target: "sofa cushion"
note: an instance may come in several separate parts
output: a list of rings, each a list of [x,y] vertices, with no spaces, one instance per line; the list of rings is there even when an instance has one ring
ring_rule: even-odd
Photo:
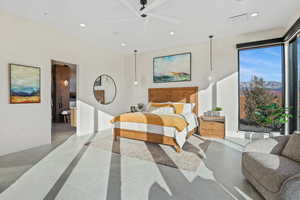
[[[278,154],[278,155],[282,153],[282,151],[286,145],[290,137],[291,136],[280,136],[276,137],[259,140],[257,140],[248,144],[245,149],[246,152],[258,152],[263,153]]]
[[[295,134],[291,136],[288,142],[284,148],[282,152],[282,155],[286,157],[291,159],[300,163],[300,134]]]
[[[261,184],[265,189],[271,192],[279,192],[281,186],[285,180],[294,175],[300,172],[300,164],[289,159],[285,157],[277,155],[253,152],[244,152],[243,154],[242,163],[245,170],[255,178],[257,182]]]

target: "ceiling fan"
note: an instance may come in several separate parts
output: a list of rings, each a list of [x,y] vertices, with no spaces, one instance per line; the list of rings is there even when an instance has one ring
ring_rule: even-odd
[[[169,23],[175,24],[179,24],[182,22],[179,20],[171,17],[160,15],[155,13],[149,12],[156,8],[170,0],[156,0],[152,3],[148,5],[148,0],[137,0],[140,2],[141,6],[142,7],[138,10],[137,10],[130,4],[128,0],[118,0],[126,7],[139,19],[144,19],[146,24],[148,22],[148,18],[150,17],[155,18],[162,21]]]

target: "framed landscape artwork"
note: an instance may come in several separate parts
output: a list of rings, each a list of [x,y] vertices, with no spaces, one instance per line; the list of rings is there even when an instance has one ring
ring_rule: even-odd
[[[36,67],[27,66],[14,64],[9,64],[10,82],[10,103],[13,104],[35,103],[40,103],[41,101],[40,90],[40,68]]]
[[[160,57],[157,57],[153,59],[153,79],[154,83],[178,82],[187,81],[191,81],[191,53],[182,53],[184,54],[179,54]]]

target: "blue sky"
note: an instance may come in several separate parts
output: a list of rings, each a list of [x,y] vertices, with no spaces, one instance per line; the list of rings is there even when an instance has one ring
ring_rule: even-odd
[[[240,82],[249,82],[254,75],[261,77],[266,81],[275,81],[282,82],[282,47],[280,46],[271,46],[273,47],[259,48],[244,50],[240,50]]]

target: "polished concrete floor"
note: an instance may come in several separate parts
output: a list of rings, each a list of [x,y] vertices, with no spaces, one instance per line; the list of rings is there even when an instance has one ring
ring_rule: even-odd
[[[223,140],[210,140],[201,138],[204,142],[199,146],[205,154],[203,161],[195,172],[181,170],[161,165],[151,162],[130,157],[123,156],[99,149],[94,147],[87,142],[94,137],[100,138],[112,133],[110,129],[93,136],[77,137],[73,136],[46,156],[29,170],[11,186],[0,195],[0,200],[13,200],[17,199],[40,200],[42,199],[49,200],[55,199],[60,200],[105,200],[176,200],[197,200],[201,199],[206,200],[251,200],[260,200],[262,199],[249,183],[246,181],[241,173],[241,148]]]
[[[0,193],[1,193],[17,180],[21,176],[30,169],[43,158],[49,154],[53,150],[58,146],[64,142],[71,136],[75,134],[75,129],[66,124],[53,124],[52,135],[52,142],[51,144],[38,147],[15,153],[9,154],[4,156],[0,156]]]

